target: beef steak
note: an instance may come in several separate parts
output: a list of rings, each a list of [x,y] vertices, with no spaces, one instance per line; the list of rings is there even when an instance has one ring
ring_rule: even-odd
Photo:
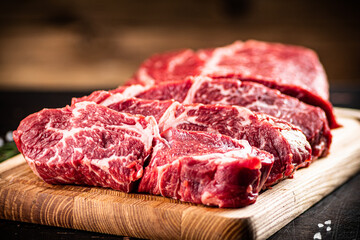
[[[308,165],[311,159],[311,147],[302,132],[298,128],[287,122],[264,114],[257,114],[243,107],[224,105],[181,104],[173,100],[162,101],[154,100],[148,100],[123,97],[121,93],[116,93],[102,102],[98,102],[114,110],[134,114],[141,114],[147,116],[153,116],[157,119],[160,131],[160,133],[172,127],[185,130],[218,133],[237,139],[244,139],[249,141],[250,145],[269,152],[275,156],[274,166],[271,171],[265,186],[272,185],[282,179],[291,175],[296,168]]]
[[[227,46],[211,49],[201,49],[196,52],[190,50],[178,51],[170,53],[158,54],[150,58],[143,63],[128,84],[133,84],[152,85],[160,82],[172,80],[184,80],[186,68],[188,72],[187,76],[195,76],[202,75],[214,78],[234,78],[245,81],[254,81],[279,90],[283,93],[297,98],[309,104],[320,107],[325,111],[331,128],[338,127],[329,98],[327,77],[323,68],[315,52],[306,48],[276,43],[270,43],[251,40],[244,42],[238,41]],[[186,59],[192,59],[188,62],[184,60],[184,52],[186,52]]]
[[[24,156],[34,173],[48,183],[55,184],[80,184],[107,187],[127,192],[132,191],[134,182],[142,178],[144,161],[150,155],[153,138],[159,136],[157,124],[153,117],[133,116],[129,114],[117,112],[100,105],[88,102],[82,102],[69,107],[58,109],[45,109],[29,116],[22,121],[13,135],[18,148]]]
[[[293,97],[282,94],[277,90],[269,88],[261,84],[246,81],[244,82],[233,79],[213,79],[206,77],[200,76],[198,77],[190,77],[183,81],[162,82],[152,87],[144,88],[142,91],[134,92],[134,96],[138,98],[156,100],[163,100],[172,99],[187,104],[195,103],[233,105],[245,107],[255,112],[265,113],[272,116],[285,120],[301,128],[312,148],[313,160],[328,154],[332,138],[331,132],[324,112],[321,108],[312,106],[304,103]],[[121,87],[113,92],[119,91]]]
[[[171,81],[159,83],[155,86],[142,87],[138,85],[134,85],[130,87],[120,87],[109,92],[101,91],[95,91],[91,95],[78,99],[73,99],[74,103],[80,101],[93,101],[107,105],[117,102],[130,96],[138,98],[153,100],[168,100],[173,99],[179,102],[187,104],[197,103],[210,104],[235,105],[247,108],[255,112],[263,113],[288,121],[301,129],[312,147],[312,160],[326,156],[329,152],[332,139],[332,135],[324,112],[321,108],[306,104],[293,97],[283,94],[276,89],[272,89],[258,83],[246,81],[245,82],[234,79],[212,79],[208,77],[200,76],[196,77],[189,77],[182,81]],[[126,91],[126,96],[120,95],[116,98],[113,95],[117,93],[122,93]],[[141,105],[137,107],[143,108]],[[135,113],[136,111],[130,113]]]
[[[214,105],[193,104],[189,105],[179,105],[176,110],[166,116],[165,121],[159,122],[159,126],[164,130],[173,127],[180,129],[195,131],[202,131],[218,133],[237,139],[243,139],[248,141],[250,145],[273,154],[275,158],[274,165],[266,182],[266,186],[272,185],[286,177],[290,176],[296,168],[308,165],[311,159],[311,148],[302,132],[296,127],[283,120],[277,119],[265,114],[257,114],[245,108],[236,106]]]
[[[144,175],[140,182],[138,191],[169,197],[183,201],[208,205],[213,205],[221,207],[239,207],[249,205],[255,201],[262,186],[271,168],[273,161],[273,156],[267,152],[261,151],[256,148],[252,147],[245,141],[236,140],[219,134],[215,134],[204,132],[197,132],[185,131],[171,128],[161,134],[166,139],[157,139],[149,164],[145,169]]]

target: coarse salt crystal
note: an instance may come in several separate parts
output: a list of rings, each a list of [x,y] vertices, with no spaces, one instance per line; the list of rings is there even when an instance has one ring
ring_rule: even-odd
[[[320,223],[318,225],[319,229],[320,228],[324,227],[324,224]]]
[[[13,132],[12,131],[8,131],[5,136],[6,141],[11,142],[13,141]]]
[[[315,233],[315,234],[313,238],[314,239],[322,239],[321,234],[322,233],[319,232]]]
[[[330,225],[331,224],[331,220],[327,220],[326,222],[325,220],[325,224]]]
[[[331,227],[327,227],[326,230],[326,231],[330,231],[331,229]]]

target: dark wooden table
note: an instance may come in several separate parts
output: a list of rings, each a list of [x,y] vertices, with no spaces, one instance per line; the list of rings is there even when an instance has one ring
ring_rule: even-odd
[[[360,239],[360,172],[343,185],[295,219],[271,237],[272,240],[283,239],[314,239],[315,234],[321,235],[322,239],[343,239],[347,240]],[[28,115],[45,107],[62,107],[70,103],[71,97],[78,96],[82,96],[90,92],[21,92],[17,91],[9,92],[0,92],[0,108],[1,112],[0,125],[0,135],[3,139],[7,131],[16,129],[20,120]],[[123,237],[83,231],[18,222],[0,219],[0,225],[1,239],[111,239],[130,239],[127,237]],[[343,107],[347,107],[360,108],[360,90],[354,89],[338,89],[332,92],[331,97],[334,104]],[[330,219],[330,224],[324,224]]]

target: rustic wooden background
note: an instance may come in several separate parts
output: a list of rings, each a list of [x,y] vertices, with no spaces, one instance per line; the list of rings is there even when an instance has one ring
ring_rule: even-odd
[[[317,0],[253,0],[196,0],[169,1],[155,0],[125,0],[121,1],[111,0],[98,1],[80,0],[75,1],[65,0],[32,1],[17,0],[0,2],[0,90],[87,90],[113,88],[121,84],[132,75],[142,61],[153,53],[180,48],[198,48],[211,47],[229,44],[236,40],[254,39],[304,45],[317,51],[325,67],[332,86],[359,86],[360,72],[360,18],[354,1]]]

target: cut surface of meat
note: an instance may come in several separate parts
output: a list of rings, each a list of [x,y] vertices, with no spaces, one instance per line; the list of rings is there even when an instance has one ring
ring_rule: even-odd
[[[266,182],[266,186],[270,186],[291,175],[296,168],[308,165],[311,159],[311,147],[302,132],[296,127],[283,120],[278,119],[264,114],[256,114],[245,108],[236,106],[214,105],[193,104],[189,105],[180,105],[173,114],[168,114],[165,122],[159,122],[159,126],[164,130],[172,127],[185,130],[196,131],[203,131],[222,134],[237,139],[243,139],[248,141],[250,145],[266,151],[274,155],[275,159],[274,165]]]
[[[193,96],[189,96],[188,100],[195,103],[214,104],[222,104],[242,106],[247,108],[255,112],[263,113],[288,121],[301,129],[312,147],[313,160],[328,154],[332,138],[331,132],[327,121],[325,113],[321,108],[312,106],[304,103],[295,98],[282,94],[277,90],[268,88],[263,85],[250,82],[244,82],[233,80],[220,79],[213,81],[203,81]]]
[[[139,114],[145,116],[153,116],[156,120],[159,125],[160,132],[164,131],[163,126],[166,122],[170,116],[174,114],[174,110],[181,104],[172,100],[163,101],[145,100],[138,99],[134,98],[125,98],[113,103],[107,105],[107,107],[116,111],[128,113],[133,114]],[[105,102],[100,104],[107,103]],[[117,95],[114,96],[117,97]]]
[[[140,182],[138,191],[169,197],[183,201],[223,207],[239,207],[248,205],[255,202],[264,181],[269,173],[274,159],[271,154],[250,146],[247,141],[240,141],[219,134],[215,134],[204,132],[197,132],[185,131],[171,128],[161,134],[166,139],[157,139],[154,148],[149,165],[145,169],[144,175]]]
[[[137,90],[128,91],[126,96],[130,96],[143,99],[156,100],[168,100],[172,99],[185,104],[199,103],[206,104],[211,104],[234,105],[248,108],[252,111],[259,113],[264,113],[282,119],[299,127],[305,135],[312,148],[312,160],[325,156],[329,153],[332,137],[330,129],[324,112],[321,108],[306,104],[293,97],[283,94],[276,89],[272,89],[258,83],[233,79],[212,79],[208,77],[199,76],[197,77],[189,77],[182,81],[177,81],[163,82],[151,87],[145,87],[137,86]],[[112,93],[100,91],[92,93],[88,98],[84,97],[81,100],[96,100],[93,96],[102,95],[106,95],[107,99],[99,97],[96,102],[107,106],[111,103],[127,98],[120,94],[116,99],[113,93],[123,93],[127,87],[120,87],[110,92]],[[133,113],[138,112],[139,114],[150,115],[141,112],[144,107],[141,103]],[[164,114],[160,112],[154,117],[159,120],[158,116]],[[121,111],[118,107],[116,110]]]
[[[181,104],[172,100],[163,101],[139,99],[135,98],[122,98],[118,92],[99,104],[111,104],[106,106],[117,111],[153,116],[158,120],[160,133],[170,128],[175,128],[192,131],[202,131],[214,133],[219,133],[237,139],[243,139],[249,141],[250,145],[266,151],[274,155],[275,159],[274,166],[271,171],[265,186],[273,185],[282,179],[291,175],[296,168],[308,165],[311,159],[311,148],[306,138],[300,129],[285,121],[263,114],[257,114],[243,107],[224,105]]]
[[[144,161],[150,155],[153,139],[159,136],[157,123],[153,117],[136,116],[111,110],[103,106],[88,102],[80,102],[72,106],[59,109],[45,109],[29,116],[22,121],[13,135],[18,148],[35,174],[49,184],[71,184],[100,186],[128,192],[133,191],[134,183],[142,177]]]
[[[164,82],[136,93],[134,97],[153,100],[165,100],[172,99],[187,104],[195,103],[212,104],[233,105],[245,107],[255,112],[263,113],[288,121],[301,129],[312,147],[313,160],[328,154],[332,138],[331,132],[324,111],[320,108],[306,104],[293,97],[282,94],[277,90],[269,88],[261,84],[246,81],[244,82],[233,79],[213,79],[206,77],[198,76],[200,77],[190,77],[183,81]],[[177,93],[181,90],[181,95]]]
[[[197,76],[201,75],[216,78],[234,78],[245,81],[254,81],[279,90],[283,93],[297,98],[311,105],[318,106],[324,110],[331,128],[338,127],[329,98],[328,84],[325,72],[315,52],[307,48],[276,43],[270,43],[251,40],[244,42],[238,41],[227,46],[211,49],[201,49],[196,52],[189,50],[187,51],[187,58],[192,59],[190,65],[183,60],[183,52],[177,52],[167,53],[163,55],[158,54],[147,60],[141,66],[129,83],[133,84],[152,85],[165,81],[184,80],[186,71],[182,70],[179,76],[174,69],[183,69],[187,68],[188,72],[187,76]],[[158,68],[158,66],[168,66],[166,67]]]

